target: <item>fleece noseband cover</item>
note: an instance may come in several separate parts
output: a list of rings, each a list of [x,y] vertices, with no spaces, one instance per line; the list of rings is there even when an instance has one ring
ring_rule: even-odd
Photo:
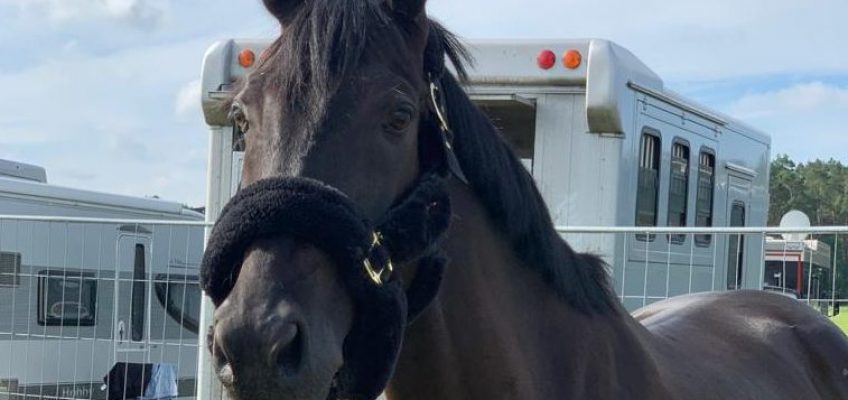
[[[375,399],[381,393],[394,370],[406,325],[431,302],[437,293],[446,261],[436,246],[448,228],[450,216],[450,203],[443,177],[437,174],[425,174],[414,184],[412,189],[395,204],[378,224],[372,225],[345,194],[334,188],[314,180],[303,178],[270,178],[255,183],[239,192],[224,209],[210,236],[201,266],[200,282],[203,289],[217,307],[229,294],[237,278],[245,250],[257,239],[287,234],[309,242],[325,251],[332,259],[355,304],[356,314],[353,328],[344,342],[344,365],[338,373],[331,398],[358,399]],[[396,272],[382,284],[376,284],[363,268],[366,259],[380,270],[389,264],[400,265],[418,262],[418,271],[406,291]],[[381,233],[381,244],[374,246],[374,232]]]

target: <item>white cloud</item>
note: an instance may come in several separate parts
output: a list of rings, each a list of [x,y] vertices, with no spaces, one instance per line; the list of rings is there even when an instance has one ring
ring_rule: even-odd
[[[772,136],[773,154],[786,153],[798,161],[832,158],[848,162],[845,151],[848,147],[848,86],[829,85],[821,82],[809,82],[769,91],[745,95],[725,107],[730,114],[761,128]]]
[[[710,1],[648,0],[635,2],[620,0],[536,0],[530,3],[483,0],[435,0],[429,5],[430,14],[443,21],[447,27],[468,38],[566,38],[597,37],[611,39],[627,47],[665,78],[675,80],[708,80],[744,76],[801,72],[827,73],[848,71],[848,59],[845,55],[845,39],[848,35],[848,24],[843,22],[848,10],[848,2],[841,0],[717,0]]]
[[[201,112],[200,108],[201,96],[201,82],[199,79],[190,82],[181,88],[177,94],[176,99],[176,112],[178,116],[186,116],[192,113],[197,113]]]
[[[198,73],[200,60],[211,39],[202,38],[157,46],[141,47],[99,56],[77,51],[61,52],[37,67],[0,75],[0,85],[10,95],[0,98],[0,125],[3,129],[0,139],[0,156],[46,166],[51,182],[64,185],[139,196],[156,195],[197,205],[202,204],[205,190],[205,154],[207,135],[198,113],[196,118],[175,119],[173,98],[176,91]]]
[[[279,31],[276,21],[266,15],[259,0],[240,2],[229,0],[0,0],[0,39],[0,53],[16,55],[0,60],[0,128],[0,156],[47,166],[50,180],[59,184],[134,195],[155,195],[200,206],[204,199],[207,135],[199,107],[198,71],[205,49],[216,40],[231,37],[271,37]],[[841,0],[726,0],[704,1],[646,0],[639,2],[616,0],[537,0],[531,4],[504,0],[431,0],[429,11],[452,29],[467,37],[531,38],[536,37],[606,37],[630,49],[667,80],[700,87],[695,101],[721,92],[714,104],[773,135],[774,153],[786,152],[798,159],[835,156],[845,161],[847,113],[843,96],[847,88],[807,79],[807,84],[755,91],[731,103],[727,94],[739,92],[747,78],[788,74],[795,78],[824,73],[848,75],[848,59],[844,52],[848,26],[842,21],[848,13],[848,2]]]
[[[148,29],[154,28],[160,25],[166,17],[169,10],[169,0],[0,0],[6,3],[16,5],[24,12],[46,15],[48,20],[58,23],[86,22],[101,19],[111,19],[128,23],[139,28]]]
[[[848,88],[833,86],[820,82],[810,82],[763,93],[749,94],[737,100],[731,107],[731,112],[743,118],[760,118],[781,115],[787,112],[795,113],[840,112],[848,111]]]

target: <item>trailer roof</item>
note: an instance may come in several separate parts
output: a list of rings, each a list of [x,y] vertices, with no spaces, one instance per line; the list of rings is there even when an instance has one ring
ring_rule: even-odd
[[[746,135],[763,143],[770,144],[769,136],[739,121],[683,97],[665,88],[662,79],[630,51],[615,43],[604,39],[537,39],[531,40],[488,39],[463,41],[475,62],[468,68],[470,84],[479,86],[540,87],[567,86],[583,88],[587,93],[586,110],[591,132],[604,133],[623,133],[625,129],[620,113],[627,104],[631,90],[674,104],[730,130]],[[228,126],[227,111],[220,108],[221,100],[227,97],[230,84],[251,71],[238,63],[239,52],[248,49],[259,55],[271,43],[271,39],[231,39],[217,42],[210,47],[204,59],[202,77],[202,104],[207,123],[214,126]],[[579,52],[581,61],[575,69],[564,66],[564,54],[572,49]],[[539,57],[545,51],[553,52],[555,63],[547,69],[540,66]]]
[[[46,171],[43,167],[9,160],[0,159],[0,176],[5,177],[14,178],[38,182],[45,183],[47,182],[46,175]]]
[[[831,248],[827,243],[817,240],[811,239],[800,241],[794,241],[776,238],[767,236],[765,243],[765,256],[766,261],[799,261],[803,263],[812,263],[825,268],[831,268],[833,262]]]
[[[203,215],[179,203],[156,199],[135,197],[113,194],[91,191],[10,178],[0,176],[0,198],[17,198],[25,200],[37,200],[61,204],[110,208],[134,213],[149,214],[159,217],[193,220],[204,220]]]
[[[470,40],[465,43],[474,60],[474,64],[469,70],[469,78],[473,84],[518,85],[537,85],[541,86],[554,85],[586,85],[590,74],[607,74],[613,70],[654,89],[662,89],[662,81],[659,76],[628,50],[610,41],[598,39],[546,39],[530,40],[486,39],[484,40]],[[566,67],[561,59],[568,50],[577,50],[582,57],[579,66],[573,69]],[[541,53],[551,51],[557,57],[554,65],[547,69],[538,65],[538,58]],[[606,66],[613,69],[599,68]]]

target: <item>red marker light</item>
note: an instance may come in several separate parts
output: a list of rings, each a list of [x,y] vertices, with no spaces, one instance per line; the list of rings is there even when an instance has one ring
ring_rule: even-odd
[[[571,69],[577,69],[581,65],[582,61],[582,55],[578,50],[572,49],[565,52],[563,56],[563,63],[566,68]]]
[[[238,53],[238,61],[241,66],[245,68],[248,68],[254,65],[255,59],[255,53],[249,49],[245,49]]]
[[[547,70],[552,68],[556,63],[556,56],[554,52],[550,50],[542,50],[537,57],[537,63],[540,68]]]

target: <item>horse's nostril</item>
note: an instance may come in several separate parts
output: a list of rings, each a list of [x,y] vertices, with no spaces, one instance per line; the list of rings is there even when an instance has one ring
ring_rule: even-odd
[[[213,361],[218,369],[222,368],[224,366],[229,364],[228,358],[226,354],[218,343],[211,341],[209,344],[209,350],[212,356]]]
[[[296,374],[302,365],[304,349],[304,344],[302,332],[296,324],[288,324],[285,329],[279,340],[275,345],[272,354],[274,362],[283,374],[289,376]]]
[[[213,326],[207,332],[207,348],[211,355],[216,370],[220,372],[226,367],[228,367],[230,362],[226,353],[215,335],[215,327]]]

